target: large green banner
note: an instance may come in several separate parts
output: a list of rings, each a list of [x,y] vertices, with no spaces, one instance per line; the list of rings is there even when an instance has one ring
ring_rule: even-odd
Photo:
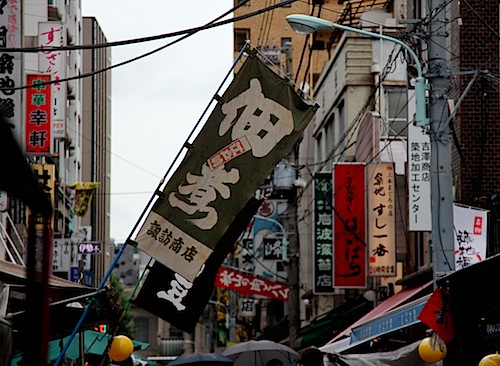
[[[135,240],[139,248],[189,281],[193,281],[214,249],[237,215],[245,206],[259,186],[283,157],[287,155],[318,108],[315,103],[307,103],[299,97],[287,81],[276,74],[251,51],[247,59],[223,95],[216,96],[217,104],[206,123],[188,150],[185,157],[164,188],[162,197],[158,198],[145,220]]]

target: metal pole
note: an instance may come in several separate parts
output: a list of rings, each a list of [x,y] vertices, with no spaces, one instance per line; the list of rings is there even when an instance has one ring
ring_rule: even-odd
[[[444,0],[430,0],[430,7],[432,14],[429,26],[428,59],[428,68],[426,77],[430,83],[430,105],[429,112],[431,123],[430,133],[431,149],[431,199],[432,227],[431,246],[434,274],[434,282],[439,278],[455,270],[454,249],[453,203],[452,186],[450,130],[448,120],[448,99],[449,95],[448,86],[448,65],[446,37],[447,39],[446,26],[447,20]]]
[[[296,226],[297,216],[297,205],[295,193],[294,196],[289,200],[287,212],[288,213],[287,226],[288,232],[291,234],[288,241],[288,247],[289,251],[288,256],[289,265],[288,272],[288,279],[290,291],[289,296],[288,310],[289,320],[289,344],[291,348],[295,348],[295,343],[298,337],[298,333],[300,328],[300,315],[299,292],[299,248],[297,225]]]

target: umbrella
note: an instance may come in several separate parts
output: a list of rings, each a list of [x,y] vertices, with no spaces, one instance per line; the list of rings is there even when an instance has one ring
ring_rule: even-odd
[[[196,366],[232,366],[234,361],[230,358],[223,355],[219,353],[194,353],[192,354],[183,354],[179,356],[174,360],[169,363],[169,366],[185,366],[189,365]]]
[[[234,360],[234,366],[266,366],[266,363],[272,359],[278,359],[283,362],[284,365],[293,363],[298,357],[298,353],[288,346],[268,340],[252,340],[237,344],[226,349],[222,354]]]

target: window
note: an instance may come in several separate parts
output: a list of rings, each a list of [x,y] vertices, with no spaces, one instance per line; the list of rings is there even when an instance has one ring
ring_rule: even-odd
[[[234,52],[239,52],[244,47],[246,40],[250,40],[250,29],[234,29]]]
[[[169,337],[172,338],[183,338],[183,331],[172,325],[171,324],[169,331]]]
[[[286,52],[288,48],[291,48],[292,46],[292,39],[288,37],[283,37],[285,38],[281,38],[281,50],[282,52]]]
[[[407,106],[408,103],[406,89],[402,88],[391,88],[385,90],[386,112],[386,123],[382,130],[382,136],[407,136],[408,111]]]
[[[136,317],[134,320],[134,332],[135,330],[134,338],[139,341],[148,343],[150,342],[149,335],[149,319],[145,317]]]

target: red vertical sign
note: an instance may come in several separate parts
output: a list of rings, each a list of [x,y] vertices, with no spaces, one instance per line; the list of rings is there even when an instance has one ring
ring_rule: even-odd
[[[51,80],[50,75],[38,74],[27,75],[27,85],[33,85],[33,87],[26,89],[26,138],[25,142],[26,146],[26,152],[36,154],[51,154],[51,85],[45,83]]]
[[[365,216],[366,212],[365,195],[365,163],[339,163],[334,165],[333,172],[333,208],[334,218],[333,222],[334,234],[334,277],[333,286],[337,288],[367,288],[367,266],[366,229]]]

